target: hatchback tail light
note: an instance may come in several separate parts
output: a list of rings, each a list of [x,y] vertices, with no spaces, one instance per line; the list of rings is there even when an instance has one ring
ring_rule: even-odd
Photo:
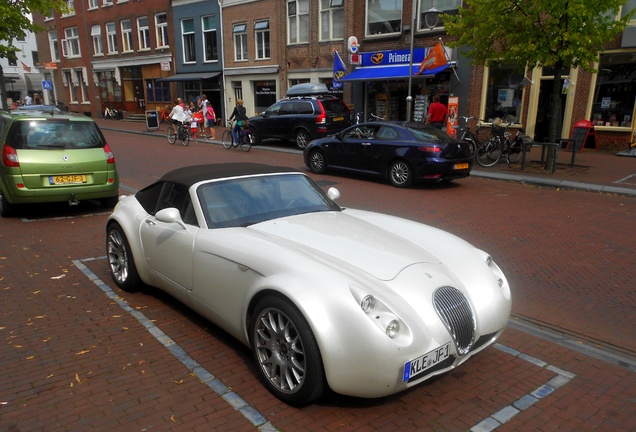
[[[326,111],[321,101],[317,100],[319,101],[316,101],[320,109],[320,113],[316,118],[316,124],[319,125],[326,125]]]
[[[2,162],[5,166],[10,167],[21,167],[19,162],[17,153],[15,149],[5,144],[2,150]]]
[[[418,150],[428,152],[428,153],[439,154],[443,151],[442,150],[440,147],[432,146],[422,146],[418,147]]]
[[[107,143],[106,143],[103,148],[107,158],[107,163],[110,164],[114,164],[115,162],[115,158],[113,153],[109,147]]]

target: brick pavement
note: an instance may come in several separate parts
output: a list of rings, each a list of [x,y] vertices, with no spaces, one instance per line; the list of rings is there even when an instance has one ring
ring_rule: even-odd
[[[99,207],[52,211],[61,218],[28,222],[12,219],[0,220],[0,325],[2,369],[0,380],[0,431],[44,430],[255,430],[253,425],[209,387],[204,385],[133,318],[106,296],[72,263],[73,259],[103,256],[105,215]],[[476,244],[483,244],[501,262],[515,287],[515,310],[529,316],[561,317],[560,325],[576,319],[576,328],[590,329],[615,338],[617,346],[633,343],[634,293],[617,290],[635,280],[624,264],[633,256],[633,246],[611,226],[633,223],[634,205],[623,198],[590,194],[586,202],[571,201],[571,215],[540,208],[542,200],[570,201],[572,195],[555,191],[525,190],[484,179],[444,188],[424,187],[404,192],[387,186],[379,191],[374,183],[349,177],[337,178],[346,204],[373,209],[384,197],[402,203],[395,210],[405,217],[418,218],[454,232]],[[137,311],[142,312],[203,366],[267,418],[278,430],[467,430],[553,379],[556,373],[495,349],[489,349],[445,377],[396,396],[370,401],[331,395],[314,405],[300,409],[288,407],[272,397],[257,380],[249,350],[162,293],[126,293],[115,291]],[[575,379],[511,418],[497,430],[636,430],[634,410],[636,382],[634,373],[514,329],[507,329],[499,343],[577,375]],[[525,228],[503,223],[496,231],[486,225],[489,213],[466,215],[479,199],[513,212],[513,219],[531,216],[529,224],[544,230],[540,243]],[[566,266],[554,242],[566,242],[566,249],[583,250],[577,270],[552,281]],[[584,225],[586,217],[597,221],[604,213],[609,223],[580,237],[576,227]],[[110,283],[104,258],[84,262],[98,278]],[[533,254],[519,261],[520,250],[547,253],[546,260],[556,263],[549,269]],[[297,166],[297,155],[275,154],[270,162]],[[588,156],[626,162],[625,174],[636,160],[592,153]],[[574,297],[577,276],[590,292],[584,297]],[[246,157],[238,152],[206,152],[211,157]],[[202,158],[196,145],[187,150],[194,161]],[[142,185],[152,178],[152,170],[143,166]],[[177,148],[170,148],[170,157],[187,154]],[[607,173],[618,178],[623,168],[615,168]],[[596,163],[587,178],[601,168]],[[458,202],[448,205],[448,195]],[[487,186],[488,193],[476,195]]]

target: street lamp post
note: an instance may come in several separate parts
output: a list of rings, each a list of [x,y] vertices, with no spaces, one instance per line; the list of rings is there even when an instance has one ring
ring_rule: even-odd
[[[413,106],[412,85],[412,75],[414,43],[414,34],[416,30],[416,17],[418,0],[413,0],[412,5],[412,16],[410,32],[410,53],[409,60],[408,83],[408,95],[406,101],[406,121],[412,121]],[[440,12],[432,6],[429,10],[424,13],[424,21],[428,29],[431,30],[437,26]]]

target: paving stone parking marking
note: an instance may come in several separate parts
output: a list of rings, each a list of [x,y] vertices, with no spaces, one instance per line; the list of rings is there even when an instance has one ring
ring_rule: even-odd
[[[75,266],[89,279],[104,292],[107,297],[115,302],[125,311],[131,315],[175,357],[205,384],[216,393],[262,432],[274,432],[278,431],[264,416],[202,366],[141,312],[133,308],[83,263],[106,259],[106,256],[71,261]],[[489,432],[494,430],[534,404],[565,385],[577,375],[551,365],[544,361],[506,346],[496,343],[493,347],[508,354],[528,362],[537,367],[556,373],[549,381],[483,420],[469,430],[472,432]]]
[[[82,263],[85,262],[106,259],[106,256],[72,261],[75,266],[104,292],[107,297],[116,303],[125,311],[134,317],[161,344],[202,382],[219,395],[229,404],[262,432],[277,432],[276,428],[261,414],[211,373],[201,366],[174,341],[142,313],[132,307]]]
[[[557,374],[547,382],[528,394],[523,396],[504,408],[485,419],[472,428],[470,432],[489,432],[494,430],[509,420],[513,417],[531,406],[541,399],[553,393],[554,391],[563,386],[577,375],[551,365],[541,360],[500,344],[494,343],[493,347],[513,356],[529,362],[535,366],[549,370]]]

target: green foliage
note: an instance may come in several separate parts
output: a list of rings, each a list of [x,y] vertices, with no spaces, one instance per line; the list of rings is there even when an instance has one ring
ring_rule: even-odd
[[[472,63],[484,65],[496,60],[524,65],[578,67],[591,71],[597,58],[597,52],[623,30],[636,10],[629,12],[620,20],[616,19],[621,6],[626,0],[514,0],[510,1],[476,0],[469,0],[456,16],[444,16],[445,29],[449,35],[458,37],[458,41],[448,42],[449,46],[467,48],[465,55],[471,59]]]
[[[30,17],[33,12],[39,12],[47,14],[53,11],[61,12],[66,10],[66,5],[64,0],[0,0],[0,58],[10,58],[14,57],[17,50],[12,44],[13,39],[25,37],[27,31],[35,32],[42,29],[32,23]]]

